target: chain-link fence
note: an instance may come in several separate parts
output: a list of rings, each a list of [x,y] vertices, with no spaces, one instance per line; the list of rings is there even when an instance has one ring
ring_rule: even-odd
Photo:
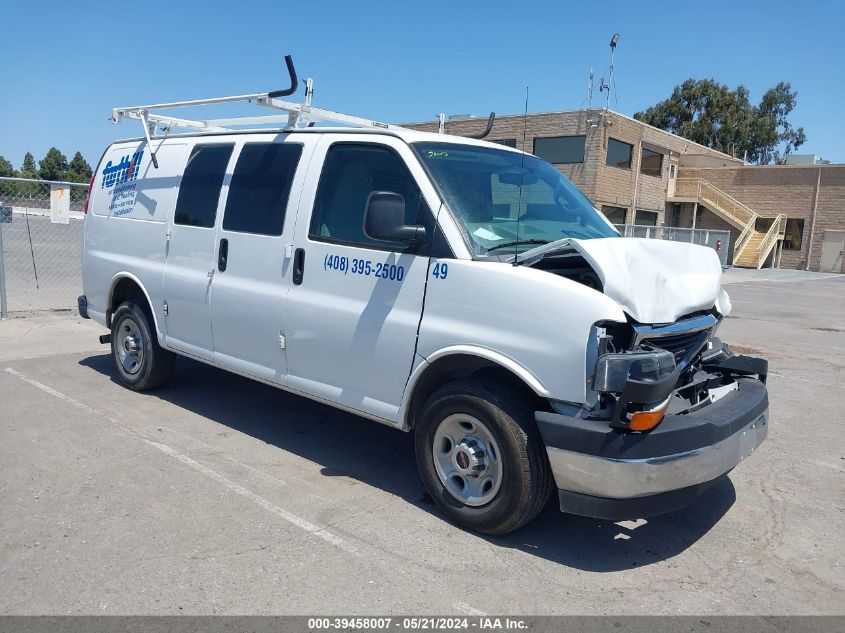
[[[676,241],[708,246],[716,250],[723,267],[727,266],[731,234],[730,231],[722,230],[698,229],[656,226],[634,225],[615,225],[618,231],[625,237],[633,237]]]
[[[76,312],[76,299],[82,292],[82,263],[83,209],[88,186],[84,184],[53,182],[12,178],[0,178],[0,305],[2,316],[15,317],[57,312]],[[51,214],[51,188],[65,190],[53,196],[69,196],[69,214]]]

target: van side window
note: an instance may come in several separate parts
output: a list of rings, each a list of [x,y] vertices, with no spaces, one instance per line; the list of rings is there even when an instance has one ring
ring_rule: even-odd
[[[208,228],[214,227],[217,207],[225,173],[234,145],[230,144],[216,144],[212,145],[196,145],[190,155],[183,174],[177,199],[174,218],[175,224]]]
[[[395,153],[386,147],[368,144],[337,143],[330,148],[325,160],[313,211],[309,235],[314,240],[354,244],[390,250],[406,250],[408,245],[372,240],[363,233],[363,222],[366,200],[372,191],[388,191],[400,194],[405,198],[405,224],[429,223],[419,216],[424,213],[431,215],[426,205],[420,203],[421,198],[420,191],[402,159]]]
[[[302,151],[302,145],[289,143],[251,143],[244,146],[237,161],[229,188],[223,220],[223,230],[274,236],[281,236],[292,182]]]

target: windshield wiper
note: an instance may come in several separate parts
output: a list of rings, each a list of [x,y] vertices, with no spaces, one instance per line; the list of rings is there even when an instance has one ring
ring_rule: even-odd
[[[536,239],[530,239],[524,240],[513,241],[495,245],[487,249],[488,253],[494,250],[504,248],[517,246],[523,244],[534,244],[538,245],[547,244],[550,242],[548,240]]]

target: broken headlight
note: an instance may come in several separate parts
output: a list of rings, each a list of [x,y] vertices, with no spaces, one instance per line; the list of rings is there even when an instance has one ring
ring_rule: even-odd
[[[597,361],[595,375],[593,381],[593,390],[600,392],[622,392],[629,379],[639,381],[657,381],[675,371],[676,365],[674,355],[670,352],[663,350],[656,349],[652,350],[623,353],[614,353],[602,355]]]

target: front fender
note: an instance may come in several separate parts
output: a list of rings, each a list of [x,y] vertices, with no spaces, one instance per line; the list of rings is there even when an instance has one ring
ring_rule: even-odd
[[[418,354],[427,360],[447,350],[465,348],[477,355],[484,355],[521,376],[542,397],[577,403],[586,402],[585,370],[591,333],[596,323],[603,321],[625,322],[625,314],[618,303],[596,290],[552,273],[525,266],[515,266],[500,262],[461,260],[448,260],[448,277],[429,280],[417,348]]]
[[[519,378],[541,397],[548,397],[548,389],[527,369],[512,359],[497,352],[483,347],[468,345],[456,345],[438,350],[426,358],[421,359],[411,373],[401,400],[398,415],[399,426],[406,431],[410,426],[408,422],[409,411],[416,389],[425,373],[435,363],[446,358],[459,356],[464,357],[471,356],[488,361],[509,371]]]

